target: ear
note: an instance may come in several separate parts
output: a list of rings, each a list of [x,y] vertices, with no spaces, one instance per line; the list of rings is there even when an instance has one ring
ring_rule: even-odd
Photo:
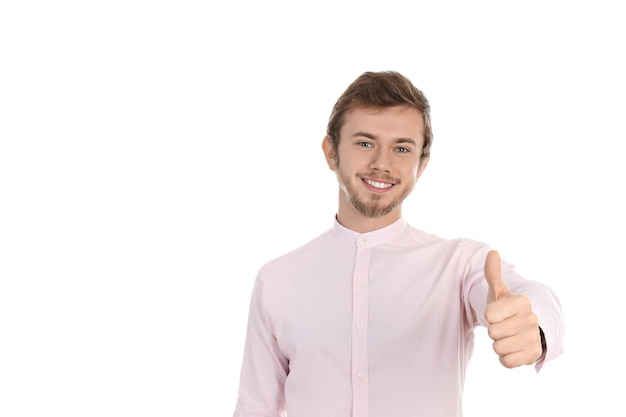
[[[326,161],[330,170],[336,171],[337,167],[337,160],[335,151],[334,151],[331,139],[327,134],[322,141],[322,147]]]
[[[422,158],[419,164],[418,171],[416,179],[420,179],[419,178],[422,174],[428,164],[430,157]]]

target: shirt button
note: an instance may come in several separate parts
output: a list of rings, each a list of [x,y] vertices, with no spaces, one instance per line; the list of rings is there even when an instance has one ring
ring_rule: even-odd
[[[359,324],[356,326],[358,330],[362,330],[364,329],[364,325],[363,324]]]
[[[367,239],[362,237],[358,238],[358,243],[361,245],[365,244],[367,241]]]
[[[359,380],[364,380],[365,378],[365,373],[359,373],[358,376]]]

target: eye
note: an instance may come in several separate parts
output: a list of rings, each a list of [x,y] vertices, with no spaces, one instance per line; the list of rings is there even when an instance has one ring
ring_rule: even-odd
[[[356,143],[358,145],[356,146],[367,148],[367,147],[371,147],[373,146],[370,142],[364,141],[360,141]]]
[[[396,152],[401,153],[407,153],[411,151],[408,148],[404,147],[397,147],[396,150]]]

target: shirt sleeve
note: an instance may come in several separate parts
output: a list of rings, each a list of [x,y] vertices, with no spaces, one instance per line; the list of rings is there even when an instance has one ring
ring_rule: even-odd
[[[539,282],[525,279],[516,272],[512,264],[502,261],[502,276],[511,292],[526,296],[530,300],[533,312],[538,318],[539,326],[545,335],[546,347],[544,354],[535,364],[536,372],[540,370],[544,363],[560,356],[563,352],[563,342],[565,330],[563,310],[557,295],[547,286]],[[485,246],[473,254],[468,261],[469,300],[471,313],[475,324],[483,326],[488,325],[484,316],[487,300],[488,286],[484,277],[484,264],[489,248]]]
[[[277,341],[272,332],[271,324],[265,308],[264,309],[266,299],[264,283],[260,276],[257,276],[251,297],[244,354],[241,370],[237,404],[233,417],[286,417],[284,389],[286,379],[288,372],[288,359],[281,353]]]

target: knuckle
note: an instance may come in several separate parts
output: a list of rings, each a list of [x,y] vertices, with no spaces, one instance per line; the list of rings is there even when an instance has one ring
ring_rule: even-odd
[[[525,316],[525,325],[530,328],[538,328],[538,320],[535,314],[531,313]],[[539,332],[537,329],[537,331],[533,333],[536,333],[537,337],[539,337]]]
[[[531,310],[531,303],[529,298],[525,296],[519,295],[518,295],[516,299],[516,302],[518,306],[519,307],[526,310]]]
[[[487,306],[487,307],[484,314],[485,318],[488,323],[493,323],[493,319],[494,319],[493,315],[493,311],[491,307],[490,309],[490,306]]]
[[[515,368],[515,367],[519,366],[514,359],[507,355],[508,356],[501,356],[500,359],[501,364],[505,367],[509,369]]]
[[[530,357],[532,361],[531,363],[533,363],[539,358],[540,358],[543,353],[543,349],[539,346],[540,347],[534,347],[532,350]]]

